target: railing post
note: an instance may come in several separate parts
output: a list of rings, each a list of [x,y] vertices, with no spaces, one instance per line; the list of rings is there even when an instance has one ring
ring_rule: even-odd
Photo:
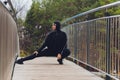
[[[106,29],[106,71],[109,75],[110,73],[110,65],[111,67],[110,62],[110,19],[107,19],[107,20],[106,24],[107,22]],[[111,80],[111,79],[107,74],[106,76],[106,80]],[[105,13],[105,16],[110,16],[109,13]]]
[[[90,28],[89,23],[88,21],[86,26],[87,32],[87,36],[86,37],[87,41],[86,39],[87,45],[87,64],[89,64],[89,60],[90,50],[89,51],[90,47]],[[87,15],[87,20],[89,20],[89,17]],[[89,69],[89,67],[86,68]]]
[[[87,30],[87,41],[86,39],[87,43],[87,53],[86,58],[87,56],[86,60],[87,58],[87,64],[89,64],[91,62],[89,61],[90,57],[89,59],[90,53],[90,27],[88,21],[86,26]],[[86,67],[88,71],[89,69],[88,65],[87,67]]]
[[[74,27],[74,57],[77,58],[77,29],[76,28],[78,27]],[[76,59],[74,62],[76,63]]]

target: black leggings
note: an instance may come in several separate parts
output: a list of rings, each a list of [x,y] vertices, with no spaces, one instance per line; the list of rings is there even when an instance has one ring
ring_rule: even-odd
[[[41,57],[45,56],[50,57],[57,57],[57,54],[59,53],[52,52],[47,49],[46,49],[42,51],[36,55],[37,54],[32,54],[26,57],[22,58],[23,61],[30,60],[31,60],[37,57]],[[62,59],[66,58],[69,54],[64,54],[66,53],[62,54]]]

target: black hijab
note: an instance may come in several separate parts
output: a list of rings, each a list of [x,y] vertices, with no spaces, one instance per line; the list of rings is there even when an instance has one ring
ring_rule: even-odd
[[[61,22],[56,21],[55,20],[54,25],[56,25],[56,30],[59,31],[60,31],[61,24],[59,23]]]

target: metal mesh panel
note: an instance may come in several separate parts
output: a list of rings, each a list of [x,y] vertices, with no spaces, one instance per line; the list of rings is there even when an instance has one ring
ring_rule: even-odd
[[[92,20],[76,23],[75,23],[64,28],[63,30],[67,33],[68,37],[68,46],[72,52],[71,57],[73,57],[88,64],[89,65],[96,68],[101,71],[105,71],[104,72],[109,74],[117,78],[119,78],[120,76],[120,17],[119,15],[117,16],[105,17]],[[107,34],[110,33],[109,35]],[[108,43],[109,42],[111,43]]]

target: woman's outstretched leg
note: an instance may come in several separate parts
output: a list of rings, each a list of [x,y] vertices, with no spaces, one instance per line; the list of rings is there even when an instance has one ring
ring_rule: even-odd
[[[17,60],[16,63],[21,64],[23,64],[24,61],[31,60],[37,57],[47,56],[46,55],[47,52],[48,54],[48,50],[43,50],[45,51],[42,51],[36,55],[37,54],[32,54],[28,56]]]
[[[35,58],[36,58],[36,54],[33,54],[28,56],[17,60],[16,63],[21,64],[23,64],[24,61],[31,60]]]

